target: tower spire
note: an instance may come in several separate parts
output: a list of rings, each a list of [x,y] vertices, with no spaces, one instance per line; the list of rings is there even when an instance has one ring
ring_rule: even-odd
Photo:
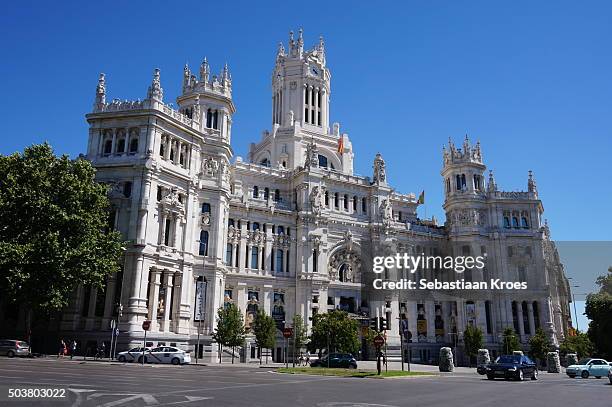
[[[497,186],[494,178],[493,171],[494,170],[489,170],[489,176],[488,183],[487,187],[489,192],[493,192],[497,191]]]
[[[537,187],[535,179],[534,179],[532,170],[529,170],[528,173],[528,192],[532,192],[537,194]]]
[[[200,81],[207,83],[208,83],[210,71],[208,62],[206,57],[205,56],[200,66]]]

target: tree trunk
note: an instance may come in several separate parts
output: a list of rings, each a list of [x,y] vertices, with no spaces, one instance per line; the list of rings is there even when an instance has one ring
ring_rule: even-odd
[[[232,346],[232,362],[230,363],[234,364],[235,350],[235,346]]]
[[[266,364],[268,364],[268,357],[269,353],[270,352],[266,353]]]
[[[219,362],[221,365],[222,361],[222,357],[223,347],[220,343],[219,346]]]
[[[259,356],[260,365],[262,365],[262,349],[263,348],[259,347],[258,346]]]

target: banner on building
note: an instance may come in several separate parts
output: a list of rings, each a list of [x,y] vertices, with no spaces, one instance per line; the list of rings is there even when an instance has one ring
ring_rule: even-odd
[[[206,292],[207,282],[198,280],[196,283],[196,293],[194,307],[194,321],[204,321],[205,315]]]

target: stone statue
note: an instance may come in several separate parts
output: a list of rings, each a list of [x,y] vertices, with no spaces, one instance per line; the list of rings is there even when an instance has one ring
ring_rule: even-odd
[[[386,185],[386,170],[385,163],[380,153],[377,153],[373,164],[374,174],[373,179],[375,184],[381,184]]]
[[[324,194],[322,186],[315,186],[312,190],[310,194],[310,200],[312,211],[316,216],[320,216],[322,212],[322,209],[324,205]]]

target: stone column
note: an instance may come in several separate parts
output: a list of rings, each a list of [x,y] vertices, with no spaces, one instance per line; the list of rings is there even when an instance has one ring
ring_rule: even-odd
[[[425,310],[427,322],[427,342],[435,342],[435,305],[433,301],[425,301]]]
[[[103,320],[102,321],[102,328],[104,329],[108,326],[110,321],[112,317],[113,309],[115,304],[113,304],[115,294],[116,284],[116,280],[117,276],[118,275],[114,274],[108,277],[108,281],[106,291]]]
[[[319,113],[320,110],[318,106],[319,102],[319,90],[320,89],[316,88],[314,90],[314,97],[315,95],[314,102],[314,108],[315,114],[314,123],[315,125],[319,125],[322,124],[318,121]]]
[[[273,286],[272,285],[264,284],[263,289],[263,308],[264,312],[268,315],[271,315],[272,309],[272,290]]]
[[[485,302],[483,301],[475,301],[476,311],[476,320],[478,328],[480,328],[483,333],[483,335],[486,339],[487,332],[486,321],[486,317]]]
[[[161,210],[159,217],[159,245],[164,245],[165,241],[166,227],[166,220],[167,216],[165,212]]]
[[[534,335],[536,330],[534,316],[533,304],[531,301],[527,302],[528,320],[531,335]]]
[[[164,331],[166,332],[170,330],[170,312],[172,301],[173,281],[172,283],[173,276],[173,272],[169,271],[164,271],[164,285],[165,289],[164,302],[164,312],[163,319],[161,323],[160,331]]]
[[[241,223],[240,227],[241,237],[238,243],[240,246],[238,264],[238,269],[241,271],[245,269],[245,262],[248,257],[246,241],[247,231],[246,227],[247,225],[247,219],[241,219],[240,222]]]
[[[517,311],[517,317],[519,329],[519,333],[520,341],[524,342],[525,338],[524,337],[525,334],[524,329],[523,312],[522,307],[522,303],[517,301],[516,303]]]
[[[173,291],[172,295],[173,307],[172,306],[173,312],[171,316],[172,321],[170,331],[178,333],[182,320],[181,309],[181,305],[182,299],[181,297],[182,273],[176,272],[172,275],[174,276]]]
[[[160,280],[161,274],[160,270],[154,269],[150,269],[151,277],[149,295],[149,312],[148,319],[152,321],[151,324],[151,331],[158,331],[157,315],[158,311],[159,291],[161,283]]]
[[[417,305],[416,301],[409,300],[406,304],[407,309],[408,325],[409,330],[412,334],[412,338],[413,342],[416,342],[417,338]]]

